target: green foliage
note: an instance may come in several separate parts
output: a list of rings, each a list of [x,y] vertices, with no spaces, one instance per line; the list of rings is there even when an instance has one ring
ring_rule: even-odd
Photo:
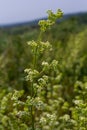
[[[75,31],[70,31],[77,25],[77,21],[71,19],[69,23],[65,21],[60,26],[55,24],[56,20],[61,18],[63,14],[60,9],[54,14],[50,9],[48,12],[48,20],[41,20],[39,23],[41,32],[39,34],[36,30],[34,39],[31,31],[28,39],[28,34],[24,35],[16,36],[11,39],[9,44],[6,44],[6,50],[3,54],[2,52],[0,58],[0,88],[1,93],[0,94],[0,130],[86,130],[87,128],[87,86],[87,48],[86,44],[87,38],[86,36],[87,32],[87,28],[79,32],[79,29]],[[52,25],[54,25],[53,29],[54,30],[50,30]],[[56,31],[56,34],[55,32],[58,28],[59,35]],[[74,25],[70,24],[74,21]],[[24,42],[28,42],[25,46]],[[38,38],[36,37],[38,33]],[[4,46],[1,51],[4,49]],[[60,33],[60,29],[62,30]],[[13,46],[12,41],[14,44]],[[52,42],[52,44],[49,43]]]

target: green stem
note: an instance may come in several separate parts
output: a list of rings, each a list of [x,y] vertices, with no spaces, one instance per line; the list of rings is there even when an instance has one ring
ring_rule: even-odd
[[[38,37],[37,41],[41,41],[42,40],[43,32],[41,30],[40,33]]]
[[[34,123],[35,124],[33,111],[33,107],[32,105],[30,110],[31,116],[32,126],[32,130],[36,130],[35,129]],[[33,81],[31,84],[31,98],[33,98],[33,92],[34,94],[33,89]]]
[[[30,109],[31,116],[32,126],[32,130],[35,130],[35,117],[33,111],[34,111],[34,107],[32,105],[31,107],[31,111]],[[36,68],[37,64],[37,46],[34,50],[33,61],[33,70]],[[35,97],[34,96],[33,81],[31,84],[31,98]]]
[[[37,49],[36,47],[34,51],[33,64],[33,69],[35,69],[37,65]]]
[[[33,70],[36,69],[37,65],[38,55],[38,47],[36,47],[34,48],[33,61]],[[32,105],[31,107],[31,111],[30,109],[31,114],[32,128],[32,130],[35,130],[35,119],[33,111],[34,111],[34,107]],[[33,81],[31,84],[31,98],[35,97],[34,96]],[[38,38],[37,42],[39,43],[41,41],[42,35],[43,32],[41,31]]]
[[[31,105],[31,114],[32,126],[32,130],[35,130],[34,123],[34,118],[33,111],[33,107]]]

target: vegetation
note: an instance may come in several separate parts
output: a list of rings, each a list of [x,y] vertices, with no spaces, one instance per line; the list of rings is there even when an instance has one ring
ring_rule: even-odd
[[[1,28],[0,33],[1,37],[0,38],[0,99],[0,130],[87,130],[87,69],[87,47],[86,43],[87,39],[87,13],[80,16],[71,17],[59,22],[56,20],[62,18],[63,14],[60,9],[54,14],[50,9],[48,12],[48,19],[44,20],[40,20],[39,24],[40,28],[40,32],[38,26],[28,27],[27,26],[10,28]]]

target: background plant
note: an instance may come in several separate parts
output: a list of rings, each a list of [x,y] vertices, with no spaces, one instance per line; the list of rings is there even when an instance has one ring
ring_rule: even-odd
[[[17,129],[26,130],[80,130],[86,130],[87,128],[86,121],[87,123],[87,102],[86,90],[87,82],[87,70],[86,72],[87,64],[87,58],[86,39],[87,41],[86,33],[87,35],[86,22],[82,24],[81,28],[78,28],[78,23],[81,22],[81,18],[79,21],[75,18],[72,18],[68,21],[67,19],[59,24],[54,25],[57,20],[57,18],[61,18],[63,14],[61,10],[59,10],[54,14],[50,9],[48,12],[48,19],[39,21],[41,32],[37,31],[38,27],[33,30],[35,31],[28,31],[24,35],[22,31],[13,29],[14,30],[10,33],[8,28],[8,32],[13,37],[9,37],[9,44],[6,39],[7,33],[4,33],[4,38],[1,38],[0,41],[4,43],[0,51],[1,52],[0,59],[0,90],[1,91],[0,96],[0,130],[13,130]],[[19,35],[15,35],[17,34],[20,32],[22,33]],[[24,26],[22,30],[26,30]],[[84,16],[84,21],[87,19]],[[13,31],[15,36],[12,35]],[[3,52],[4,48],[7,49]],[[37,34],[39,36],[37,39]]]

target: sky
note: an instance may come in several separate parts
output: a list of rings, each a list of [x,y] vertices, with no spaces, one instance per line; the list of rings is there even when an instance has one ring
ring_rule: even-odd
[[[54,11],[55,13],[56,11],[56,10],[60,8],[64,13],[65,14],[78,12],[82,12],[87,11],[87,0],[0,0],[0,25],[16,23],[31,21],[35,19],[40,18],[47,16],[46,11],[50,9]]]

